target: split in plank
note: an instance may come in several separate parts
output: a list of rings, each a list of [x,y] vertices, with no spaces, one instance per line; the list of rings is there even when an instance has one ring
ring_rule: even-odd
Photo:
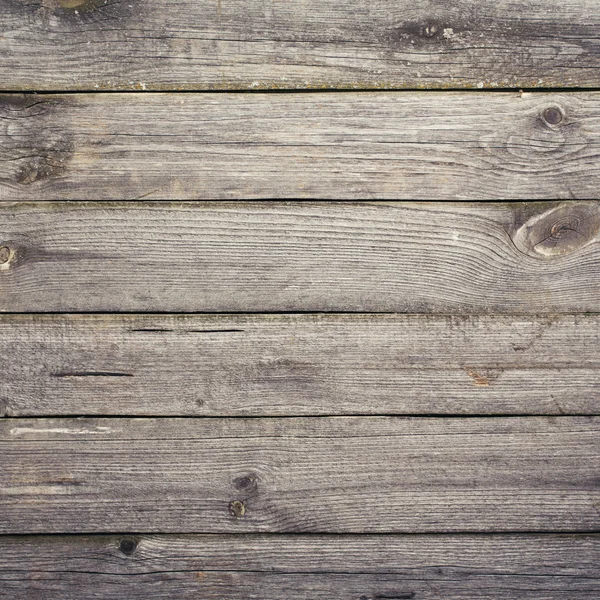
[[[599,245],[600,203],[593,202],[491,204],[487,203],[250,203],[28,203],[0,204],[0,248],[4,257],[0,269],[0,312],[261,312],[284,311],[452,313],[562,313],[597,312],[600,295]]]
[[[163,0],[42,0],[35,2],[4,0],[0,17],[0,55],[3,67],[0,74],[0,89],[23,90],[125,90],[355,88],[461,88],[597,86],[600,65],[599,16],[596,0],[521,0],[518,4],[505,0],[455,0],[451,2],[413,2],[409,0],[349,0],[343,3],[332,0],[310,0],[280,3],[267,0],[185,0],[170,3]]]
[[[600,528],[598,472],[600,465],[600,420],[596,417],[447,418],[355,417],[298,418],[22,419],[0,419],[0,447],[3,465],[0,475],[0,533],[105,533],[119,531],[176,533],[279,532],[381,533],[554,531],[591,532]]]
[[[246,600],[260,590],[260,598],[270,600],[314,598],[324,600],[375,599],[454,600],[512,600],[516,597],[531,600],[539,600],[541,589],[545,600],[588,600],[600,594],[600,537],[596,535],[439,535],[317,536],[255,535],[249,536],[175,535],[137,536],[104,536],[0,537],[0,585],[12,600],[30,600],[59,596],[65,600],[122,600],[125,584],[128,599],[216,599]]]
[[[431,315],[303,315],[5,315],[0,317],[1,379],[0,384],[0,415],[21,416],[95,415],[182,416],[269,416],[369,414],[600,414],[600,315],[514,317],[510,316],[462,317]]]
[[[367,93],[225,94],[134,94],[2,95],[0,101],[0,201],[170,199],[179,200],[307,198],[312,199],[471,200],[600,199],[600,93],[473,94],[465,93],[371,92]]]

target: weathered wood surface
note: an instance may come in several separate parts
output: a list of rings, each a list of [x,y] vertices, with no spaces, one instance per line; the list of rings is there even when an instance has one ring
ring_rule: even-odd
[[[543,317],[471,317],[360,314],[354,315],[58,315],[4,316],[0,318],[1,378],[0,382],[1,416],[99,415],[182,416],[188,415],[231,416],[382,414],[600,414],[600,316],[594,315]]]
[[[99,599],[104,600],[172,599],[247,600],[254,597],[263,600],[363,600],[440,600],[513,600],[516,596],[521,600],[587,600],[597,597],[600,587],[597,578],[589,579],[566,577],[491,576],[475,575],[466,580],[455,581],[441,578],[432,580],[410,579],[392,574],[271,573],[239,572],[149,573],[143,575],[118,577],[94,573],[40,573],[35,571],[30,574],[24,573],[16,574],[4,584],[9,599],[44,600],[53,594],[67,600]]]
[[[459,93],[373,92],[369,93],[223,94],[135,94],[5,95],[0,98],[0,200],[240,199],[296,198],[329,199],[453,200],[600,199],[600,93],[526,94],[511,93],[489,94]]]
[[[0,419],[0,447],[3,465],[0,475],[0,533],[181,532],[425,532],[596,531],[600,526],[598,471],[600,467],[600,419],[593,417],[549,417],[438,419],[387,417],[321,417],[317,418],[227,419]]]
[[[174,535],[137,536],[110,536],[0,537],[0,583],[6,596],[16,600],[44,600],[49,597],[79,600],[95,598],[110,600],[158,598],[246,600],[250,598],[304,600],[311,598],[343,600],[378,599],[512,600],[516,598],[555,600],[589,600],[600,595],[600,538],[595,535],[540,535],[339,536],[248,536]]]
[[[357,312],[531,313],[597,312],[600,295],[600,203],[593,201],[543,204],[357,203],[124,203],[32,203],[0,204],[0,311],[19,312],[157,311],[192,312],[348,311]]]
[[[598,86],[600,18],[595,0],[523,0],[517,3],[506,0],[462,0],[414,3],[409,0],[350,0],[343,3],[327,0],[280,3],[269,0],[184,0],[172,3],[161,0],[41,0],[34,2],[3,0],[0,15],[0,89],[58,90],[141,89],[196,89],[456,87],[460,88]]]

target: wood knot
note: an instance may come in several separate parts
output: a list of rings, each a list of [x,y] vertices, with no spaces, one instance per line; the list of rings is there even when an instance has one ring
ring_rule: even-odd
[[[248,492],[253,492],[257,490],[258,484],[258,479],[256,475],[252,473],[241,477],[239,477],[234,479],[233,482],[235,488],[239,491]]]
[[[7,246],[0,246],[0,266],[7,265],[12,257],[12,253],[9,247]]]
[[[234,517],[239,518],[243,517],[246,513],[246,505],[241,500],[235,500],[230,503],[229,508],[230,512]]]
[[[7,271],[14,268],[19,264],[26,254],[26,249],[17,241],[12,239],[0,244],[0,271]]]
[[[600,204],[596,202],[584,203],[571,202],[556,206],[545,212],[531,216],[519,224],[519,211],[518,211],[512,239],[516,247],[522,252],[530,256],[548,258],[561,256],[572,253],[594,241],[600,230]]]
[[[126,537],[121,540],[119,547],[120,551],[125,555],[129,556],[133,554],[136,549],[138,544],[135,539],[130,537]]]
[[[400,47],[420,47],[441,41],[448,40],[454,36],[454,29],[450,27],[445,27],[441,21],[430,19],[423,21],[406,22],[398,25],[390,32],[389,43],[392,48],[397,50]]]
[[[563,113],[561,109],[557,107],[549,107],[544,110],[542,114],[542,118],[546,124],[554,126],[559,124],[563,119]]]
[[[5,240],[0,241],[0,272],[5,271],[14,270],[27,261],[36,259],[36,250],[29,245],[29,241],[25,235],[18,235]],[[43,258],[38,254],[37,259]]]
[[[422,28],[420,33],[423,37],[430,38],[435,37],[439,33],[440,29],[439,25],[435,23],[425,23]]]

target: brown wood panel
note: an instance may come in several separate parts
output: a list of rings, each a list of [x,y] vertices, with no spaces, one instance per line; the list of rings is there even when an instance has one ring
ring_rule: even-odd
[[[600,319],[599,315],[461,317],[433,315],[7,315],[0,317],[2,415],[16,416],[97,415],[234,416],[380,414],[600,414]]]
[[[595,0],[519,0],[465,0],[412,2],[408,0],[306,0],[302,2],[273,2],[269,0],[42,0],[38,2],[3,0],[0,15],[0,89],[25,90],[163,90],[200,89],[456,87],[462,88],[598,86],[600,18]]]
[[[157,532],[313,532],[356,533],[379,532],[408,533],[430,532],[595,531],[600,527],[598,472],[600,465],[599,418],[590,417],[469,418],[321,417],[314,418],[212,419],[0,419],[0,448],[3,464],[0,476],[0,533]]]
[[[469,93],[371,92],[363,93],[227,94],[124,94],[8,95],[0,96],[0,200],[124,200],[269,199],[511,200],[600,199],[600,93],[473,94]]]
[[[600,295],[599,245],[600,203],[590,202],[493,204],[489,203],[252,203],[34,203],[0,204],[0,248],[4,256],[0,268],[0,311],[18,312],[89,311],[229,312],[314,311],[458,313],[546,313],[597,312]]]
[[[187,535],[129,536],[110,536],[0,537],[0,581],[4,594],[15,600],[45,599],[50,596],[76,600],[97,598],[107,600],[158,598],[247,600],[250,596],[271,600],[316,598],[331,600],[387,599],[510,600],[516,598],[555,600],[588,600],[600,594],[600,542],[596,535],[476,535],[287,536],[283,535]]]

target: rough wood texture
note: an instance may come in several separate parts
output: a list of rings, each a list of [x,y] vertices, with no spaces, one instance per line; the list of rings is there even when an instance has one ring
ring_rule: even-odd
[[[0,97],[0,200],[241,199],[293,198],[445,200],[528,199],[600,199],[600,93],[530,94],[506,93],[501,94],[372,92],[340,94],[84,94],[35,96],[7,95]]]
[[[593,535],[495,536],[444,535],[434,536],[280,536],[140,535],[134,536],[112,536],[0,537],[0,583],[10,600],[44,600],[50,597],[78,600],[97,598],[103,600],[160,598],[232,600],[265,599],[377,600],[381,599],[410,600],[512,600],[516,598],[554,600],[589,600],[600,595],[600,538]]]
[[[599,242],[600,202],[490,204],[408,203],[218,203],[172,203],[0,204],[0,246],[5,256],[0,268],[0,311],[21,312],[156,311],[193,312],[348,311],[357,312],[542,313],[597,312],[600,295]]]
[[[600,419],[593,417],[557,417],[438,419],[386,417],[324,417],[320,418],[226,419],[0,419],[0,448],[4,466],[0,472],[0,533],[153,532],[359,532],[594,531],[600,527],[598,472],[600,465]]]
[[[163,316],[141,315],[61,315],[5,316],[0,319],[1,360],[0,415],[19,416],[92,415],[188,415],[233,416],[362,414],[600,414],[600,317],[596,315],[553,317],[470,317],[383,315],[355,315]]]
[[[467,87],[598,86],[600,18],[595,0],[522,0],[517,3],[506,0],[465,0],[412,2],[408,0],[352,0],[342,3],[332,0],[306,0],[302,2],[273,2],[269,0],[39,0],[35,2],[3,0],[0,15],[0,60],[2,65],[0,89],[92,90],[97,89],[190,89]]]

